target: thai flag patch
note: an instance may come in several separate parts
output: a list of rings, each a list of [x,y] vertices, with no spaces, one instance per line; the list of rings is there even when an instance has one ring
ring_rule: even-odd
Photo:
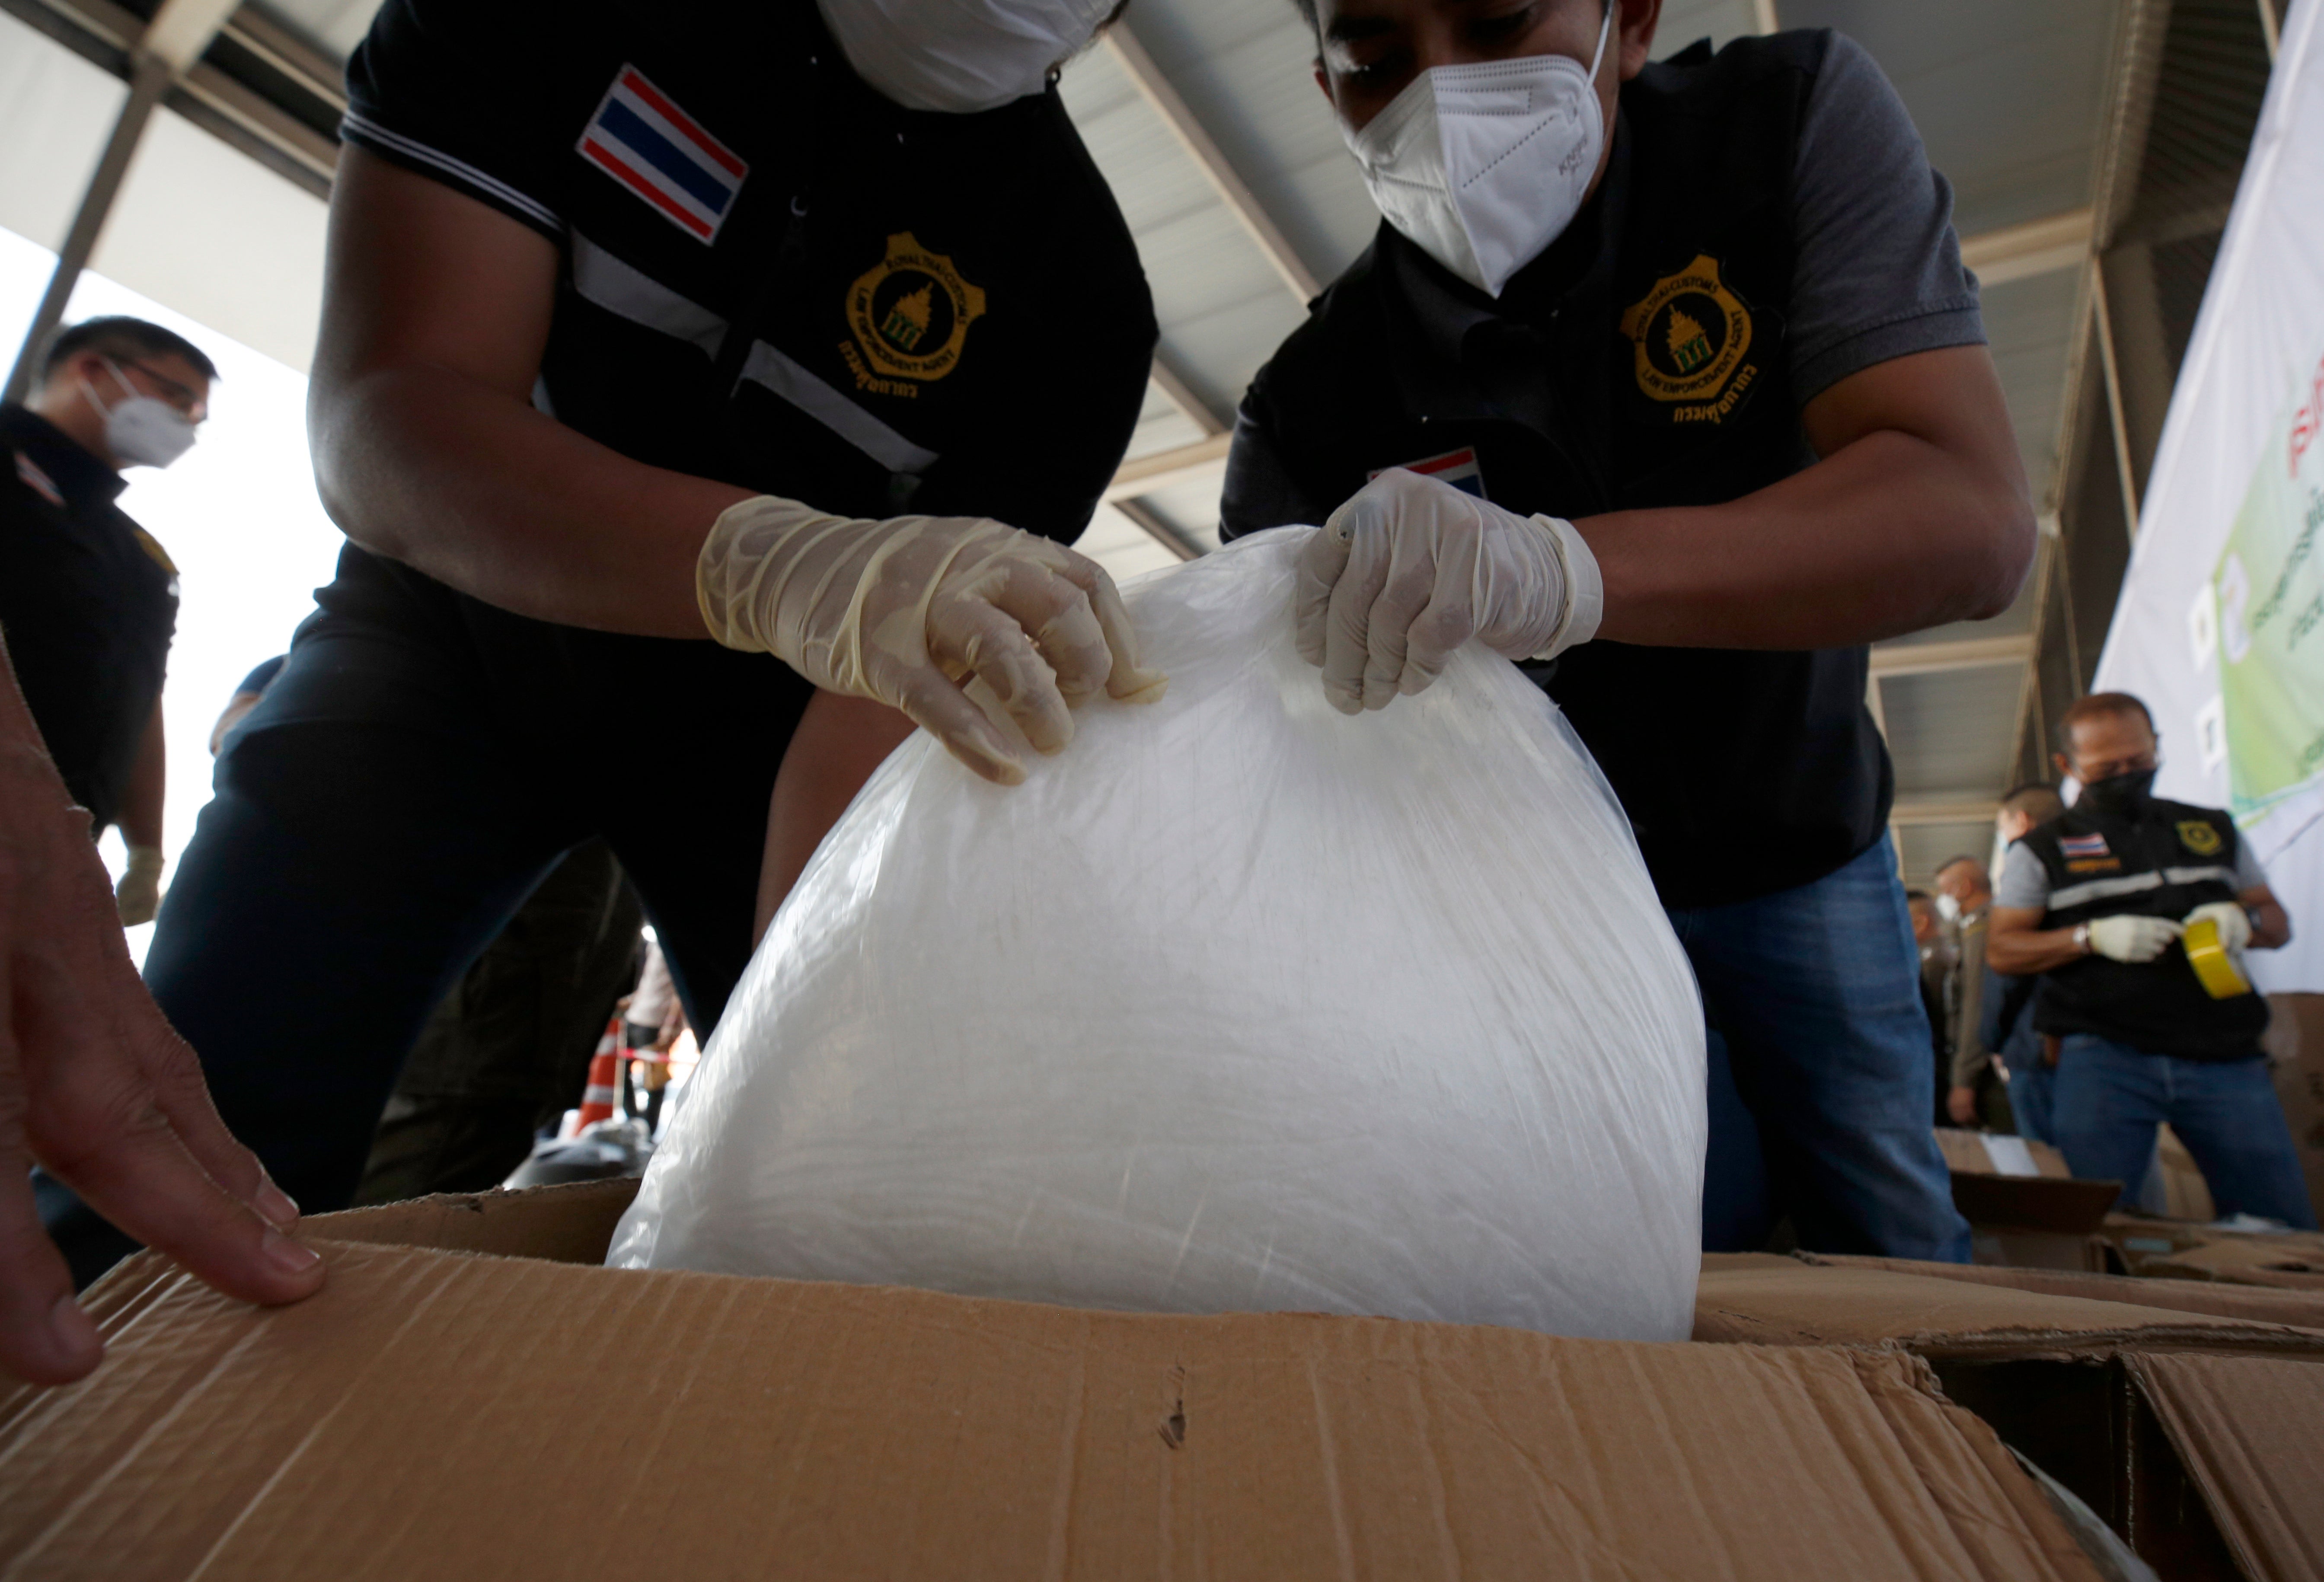
[[[577,152],[692,236],[707,244],[714,241],[748,173],[748,165],[703,128],[632,66],[622,66],[578,142]]]
[[[2061,853],[2069,859],[2103,857],[2110,854],[2103,834],[2092,833],[2081,836],[2061,836],[2059,842]]]
[[[1471,446],[1434,456],[1396,464],[1406,470],[1438,480],[1479,498],[1487,498],[1475,450]],[[1390,468],[1382,468],[1368,473],[1367,481],[1375,480]]]

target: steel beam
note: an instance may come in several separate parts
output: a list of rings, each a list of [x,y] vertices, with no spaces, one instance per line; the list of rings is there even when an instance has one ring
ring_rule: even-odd
[[[1201,547],[1183,535],[1144,503],[1135,499],[1124,498],[1110,501],[1111,505],[1183,562],[1199,557],[1204,552]]]
[[[1901,798],[1892,805],[1890,824],[1896,828],[1953,824],[1991,824],[1998,811],[1997,798],[1963,796]]]
[[[1130,459],[1121,464],[1102,498],[1112,504],[1150,493],[1223,468],[1232,436],[1222,432],[1192,444]]]
[[[2094,211],[2085,207],[2041,219],[1985,232],[1960,239],[1960,254],[1963,264],[1977,273],[1982,285],[1988,287],[2043,273],[2078,267],[2089,252],[2093,236]]]
[[[1118,22],[1100,34],[1100,42],[1160,118],[1257,245],[1268,262],[1303,305],[1320,293],[1323,285],[1296,253],[1173,86],[1145,51],[1126,22]]]
[[[2034,655],[2034,639],[2025,634],[1875,647],[1870,651],[1870,674],[1877,680],[1905,676],[2023,665]]]
[[[1153,361],[1151,380],[1156,388],[1193,423],[1203,437],[1208,438],[1225,432],[1228,426],[1192,389],[1167,353],[1157,351]]]
[[[14,403],[27,397],[44,344],[61,321],[79,278],[94,249],[154,109],[175,82],[195,63],[235,4],[235,0],[164,0],[131,50],[130,90],[69,230],[47,289],[34,315],[0,399]]]

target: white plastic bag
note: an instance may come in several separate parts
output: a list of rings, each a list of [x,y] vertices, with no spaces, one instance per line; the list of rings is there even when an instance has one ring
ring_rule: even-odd
[[[609,1264],[890,1283],[1094,1307],[1187,1311],[1298,1310],[1506,1324],[1579,1336],[1683,1339],[1692,1327],[1705,1130],[1702,1020],[1692,980],[1609,789],[1563,720],[1514,667],[1472,643],[1429,691],[1360,718],[1338,715],[1293,648],[1289,585],[1304,528],[1266,533],[1125,590],[1150,659],[1172,676],[1157,704],[1089,704],[1070,747],[1011,790],[980,782],[920,734],[889,759],[817,851],[745,975],[610,1251]]]

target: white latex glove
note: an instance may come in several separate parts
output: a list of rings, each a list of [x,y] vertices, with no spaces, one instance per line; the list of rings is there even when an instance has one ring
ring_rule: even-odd
[[[127,864],[115,888],[115,897],[120,920],[124,927],[134,927],[154,921],[160,899],[160,880],[165,866],[163,852],[156,847],[132,845],[127,850]]]
[[[930,732],[974,773],[1003,785],[1021,782],[1025,771],[1006,735],[963,689],[971,676],[982,681],[1038,751],[1058,752],[1074,734],[1069,708],[1102,690],[1123,701],[1148,702],[1162,695],[1167,677],[1139,667],[1134,630],[1109,575],[1093,562],[1057,544],[985,519],[913,517],[875,520],[838,518],[791,501],[761,496],[732,506],[716,521],[697,559],[697,600],[711,635],[728,648],[773,654],[823,688],[893,705]]]
[[[1546,516],[1521,517],[1437,481],[1398,468],[1382,474],[1334,511],[1301,556],[1295,590],[1296,635],[1302,658],[1323,667],[1325,694],[1344,713],[1383,708],[1397,693],[1416,694],[1434,681],[1453,651],[1472,636],[1511,660],[1550,658],[1594,636],[1602,612],[1602,580],[1594,556],[1570,522]]]
[[[2217,924],[2220,943],[2231,954],[2239,953],[2248,946],[2252,932],[2249,916],[2242,906],[2235,902],[2213,902],[2198,906],[2182,919],[2182,926],[2190,926],[2201,920],[2209,919]]]
[[[2150,962],[2161,956],[2181,935],[2183,924],[2168,919],[2123,914],[2097,919],[2088,924],[2089,946],[2094,952],[2119,961],[2134,964]]]

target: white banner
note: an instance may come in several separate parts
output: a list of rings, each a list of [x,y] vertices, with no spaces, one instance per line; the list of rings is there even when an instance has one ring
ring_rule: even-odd
[[[2157,794],[2181,802],[2230,808],[2295,923],[2292,946],[2251,956],[2254,978],[2267,991],[2324,991],[2324,561],[2316,553],[2324,517],[2324,3],[2292,7],[2252,148],[2172,400],[2142,512],[2136,545],[2094,686],[2135,694],[2149,704],[2163,740]]]

